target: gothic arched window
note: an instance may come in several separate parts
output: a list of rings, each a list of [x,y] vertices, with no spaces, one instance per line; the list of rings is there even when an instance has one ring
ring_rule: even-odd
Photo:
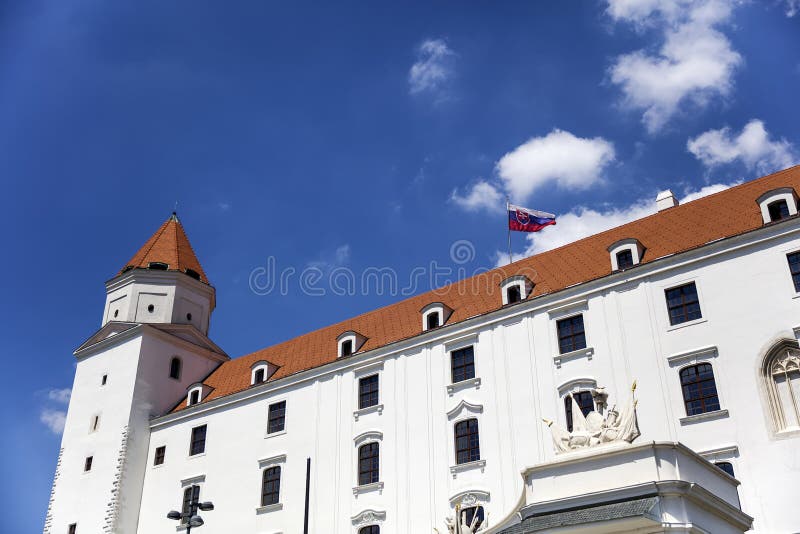
[[[796,343],[785,341],[780,343],[770,351],[765,359],[764,366],[762,370],[767,387],[771,413],[777,431],[794,430],[800,430],[800,351]]]

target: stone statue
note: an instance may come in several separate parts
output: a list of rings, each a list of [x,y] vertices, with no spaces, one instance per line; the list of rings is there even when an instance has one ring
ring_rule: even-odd
[[[455,510],[455,518],[451,516],[444,519],[448,530],[448,534],[476,534],[485,530],[488,528],[488,512],[484,521],[479,525],[479,517],[477,513],[473,516],[471,523],[467,525],[467,511],[462,509],[461,504],[457,504]],[[432,529],[438,534],[438,529]]]
[[[617,412],[616,405],[612,406],[605,417],[601,414],[606,405],[607,394],[604,388],[598,387],[592,393],[597,409],[584,416],[577,402],[573,400],[571,410],[573,425],[572,433],[567,431],[550,420],[543,419],[550,429],[556,454],[617,442],[632,442],[640,435],[636,415],[636,407],[638,402],[635,398],[636,382],[634,381],[628,403]]]

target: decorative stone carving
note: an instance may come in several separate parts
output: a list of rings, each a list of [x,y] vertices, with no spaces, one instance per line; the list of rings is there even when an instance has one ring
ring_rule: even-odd
[[[591,411],[588,415],[584,416],[577,402],[573,399],[572,408],[573,432],[569,432],[552,421],[544,419],[551,431],[554,447],[557,454],[604,445],[621,442],[631,443],[640,435],[636,413],[636,406],[638,402],[635,398],[636,381],[633,382],[629,400],[623,408],[618,411],[615,404],[604,418],[602,413],[607,397],[604,388],[598,387],[592,392],[598,411]]]
[[[448,534],[475,534],[486,531],[489,525],[488,520],[488,513],[486,513],[484,521],[479,525],[479,518],[478,514],[474,514],[471,522],[467,525],[467,511],[462,509],[462,505],[466,505],[467,508],[477,505],[478,499],[476,495],[472,494],[467,494],[462,498],[462,502],[455,505],[455,515],[447,517],[445,519]],[[437,528],[432,529],[438,534],[440,533]]]
[[[386,511],[378,511],[370,509],[364,511],[351,518],[352,524],[356,527],[364,526],[368,524],[382,523],[386,518]]]

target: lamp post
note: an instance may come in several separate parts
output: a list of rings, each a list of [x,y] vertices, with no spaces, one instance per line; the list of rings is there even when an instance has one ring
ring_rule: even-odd
[[[195,498],[193,498],[188,508],[189,512],[183,513],[174,510],[167,513],[167,518],[169,519],[181,521],[186,520],[187,529],[186,530],[186,534],[191,534],[191,529],[194,527],[199,527],[203,525],[204,521],[196,512],[197,508],[202,511],[210,511],[214,510],[214,506],[212,502],[208,501],[204,502],[200,502]]]

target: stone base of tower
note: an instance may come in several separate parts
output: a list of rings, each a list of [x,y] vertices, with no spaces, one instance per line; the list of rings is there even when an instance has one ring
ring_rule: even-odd
[[[525,487],[520,508],[500,526],[492,530],[499,534],[524,534],[545,532],[574,533],[654,533],[665,532],[730,534],[747,532],[752,526],[752,518],[740,510],[737,486],[739,482],[680,443],[664,442],[650,442],[642,444],[595,448],[559,455],[555,460],[533,466],[524,470]]]

